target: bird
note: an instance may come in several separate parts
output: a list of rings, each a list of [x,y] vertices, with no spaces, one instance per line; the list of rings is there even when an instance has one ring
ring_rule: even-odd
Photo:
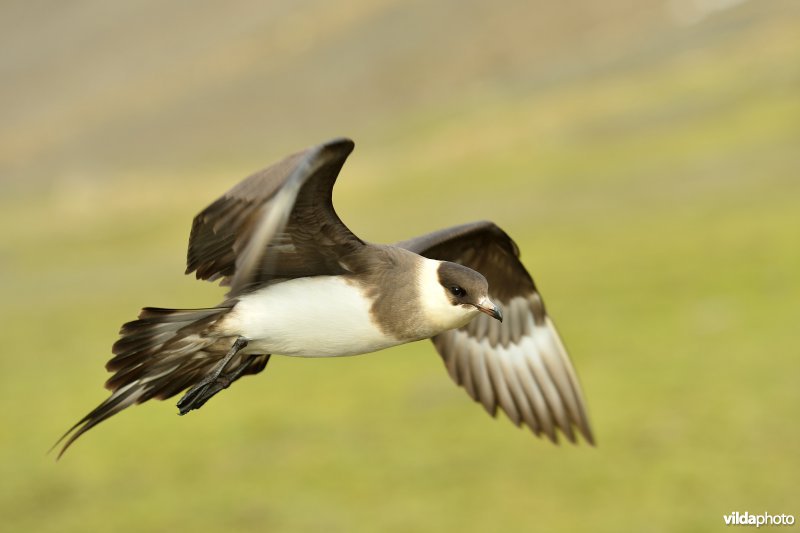
[[[59,457],[86,431],[130,406],[154,399],[165,400],[185,391],[177,404],[180,416],[197,409],[241,377],[263,372],[273,354],[303,357],[335,357],[368,353],[410,342],[431,339],[452,380],[494,417],[501,409],[513,423],[557,443],[560,434],[575,444],[579,433],[590,446],[595,442],[579,380],[563,343],[531,277],[520,260],[520,249],[507,233],[489,220],[461,224],[390,245],[370,243],[359,238],[340,219],[332,203],[333,186],[355,143],[347,138],[337,138],[295,153],[239,182],[194,217],[189,237],[186,273],[230,288],[222,302],[214,307],[191,309],[142,308],[137,319],[123,324],[105,369],[113,373],[104,385],[112,394],[69,429],[53,447],[63,442]]]

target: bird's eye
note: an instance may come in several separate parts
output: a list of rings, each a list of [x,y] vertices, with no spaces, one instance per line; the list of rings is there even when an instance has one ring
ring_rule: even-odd
[[[452,286],[448,288],[450,289],[449,290],[454,296],[458,297],[462,297],[466,295],[466,290],[459,286]]]

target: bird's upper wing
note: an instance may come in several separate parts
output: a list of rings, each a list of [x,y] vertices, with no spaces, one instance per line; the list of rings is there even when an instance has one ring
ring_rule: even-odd
[[[189,243],[186,274],[196,271],[197,278],[211,280],[223,278],[223,284],[230,285],[230,296],[235,296],[253,285],[267,282],[273,279],[344,273],[338,258],[364,245],[340,220],[332,205],[332,188],[341,168],[354,146],[350,139],[337,139],[295,154],[243,180],[194,217]]]
[[[488,280],[490,298],[502,307],[505,320],[501,323],[481,313],[461,329],[450,330],[433,338],[434,345],[443,358],[452,379],[461,386],[494,417],[499,406],[516,425],[526,424],[538,435],[545,434],[556,443],[556,427],[573,443],[576,439],[573,425],[590,444],[594,442],[579,382],[564,346],[552,321],[545,311],[542,299],[531,277],[519,260],[519,249],[507,234],[492,222],[477,222],[443,230],[402,242],[397,245],[432,259],[452,261],[469,267],[483,274]]]

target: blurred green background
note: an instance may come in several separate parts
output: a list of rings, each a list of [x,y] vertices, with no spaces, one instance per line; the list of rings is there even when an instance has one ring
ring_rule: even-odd
[[[629,2],[463,1],[106,2],[3,2],[0,6],[0,347],[0,513],[5,531],[609,531],[709,531],[723,528],[722,514],[738,511],[799,514],[800,285],[800,3],[791,1],[683,0]],[[554,446],[485,413],[452,383],[429,342],[419,343],[368,356],[330,360],[274,359],[264,374],[242,380],[198,412],[179,419],[173,401],[135,407],[89,432],[57,463],[45,452],[61,433],[106,396],[104,367],[119,326],[144,306],[195,307],[218,303],[225,290],[182,275],[191,217],[241,177],[298,149],[343,134],[357,143],[334,198],[344,222],[368,241],[393,241],[461,222],[492,218],[516,239],[568,346],[584,386],[599,447]]]

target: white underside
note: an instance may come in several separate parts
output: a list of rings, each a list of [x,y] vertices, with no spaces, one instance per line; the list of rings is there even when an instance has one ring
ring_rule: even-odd
[[[402,341],[383,333],[372,320],[370,313],[370,303],[358,286],[338,276],[319,276],[289,280],[269,286],[242,297],[220,326],[225,331],[233,335],[242,335],[250,341],[245,351],[305,357],[325,357],[353,355],[375,351],[402,343]]]

